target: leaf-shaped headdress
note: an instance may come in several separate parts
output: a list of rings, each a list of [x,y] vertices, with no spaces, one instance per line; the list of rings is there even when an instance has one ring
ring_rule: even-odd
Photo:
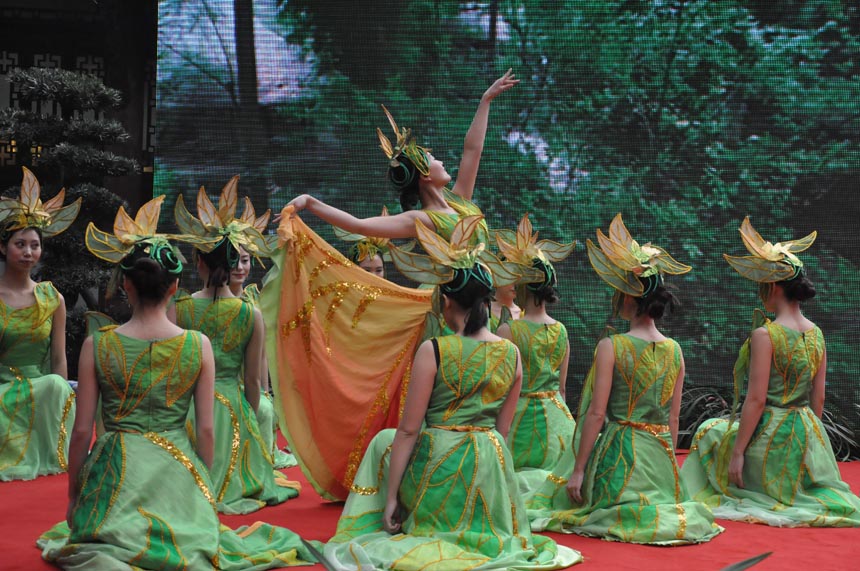
[[[651,293],[662,280],[662,274],[680,275],[689,272],[692,268],[673,259],[664,249],[649,243],[640,246],[625,228],[620,212],[612,221],[609,228],[609,236],[604,235],[601,230],[597,229],[598,248],[591,240],[587,240],[587,248],[590,262],[601,279],[620,292],[635,297],[643,297]]]
[[[54,236],[66,230],[73,223],[79,212],[81,204],[81,198],[70,204],[63,207],[63,202],[65,198],[65,189],[61,189],[54,197],[43,204],[40,197],[41,186],[34,174],[27,167],[23,167],[23,179],[21,187],[20,199],[6,198],[0,200],[0,226],[6,231],[14,231],[26,228],[38,228],[44,238]]]
[[[353,243],[349,250],[348,258],[355,263],[360,263],[368,259],[371,259],[378,255],[385,261],[392,261],[389,252],[390,239],[386,238],[372,237],[354,233],[350,233],[336,226],[333,226],[334,233],[339,239]],[[414,246],[414,240],[399,247],[402,251],[411,251]],[[381,216],[389,216],[387,207],[383,206]]]
[[[271,244],[262,233],[268,222],[270,211],[257,218],[250,200],[246,197],[244,210],[240,218],[235,217],[238,199],[237,194],[238,175],[232,178],[221,190],[217,209],[208,196],[204,187],[200,187],[197,198],[197,208],[199,219],[190,214],[185,205],[182,195],[178,197],[175,208],[175,221],[182,233],[207,239],[196,248],[203,252],[209,252],[227,239],[235,249],[244,248],[248,253],[257,258],[271,256]]]
[[[399,271],[407,277],[421,283],[436,285],[446,284],[450,292],[457,291],[466,285],[471,277],[475,277],[489,288],[515,283],[520,277],[513,263],[501,261],[485,249],[485,244],[479,243],[475,246],[468,245],[472,236],[484,216],[475,215],[461,218],[454,227],[450,241],[446,240],[416,220],[416,231],[418,240],[422,245],[427,255],[404,251],[396,246],[390,245],[390,254]],[[451,284],[458,270],[462,270],[457,284]]]
[[[553,285],[556,281],[556,273],[552,264],[563,260],[571,254],[576,245],[575,241],[568,244],[563,244],[545,239],[538,241],[538,233],[534,232],[527,212],[519,222],[516,232],[508,230],[499,230],[495,234],[500,253],[503,258],[518,265],[517,270],[522,276],[517,280],[517,284],[527,284],[530,289],[537,290],[548,285]]]
[[[392,146],[391,142],[378,127],[377,132],[381,148],[389,160],[389,179],[399,190],[411,184],[415,180],[416,172],[425,176],[429,175],[429,162],[427,154],[430,150],[418,145],[409,128],[399,128],[391,114],[383,104],[382,108],[395,134],[395,142]],[[411,169],[399,160],[401,156],[406,158],[415,168]]]
[[[161,234],[156,231],[162,205],[165,197],[162,195],[151,200],[140,207],[133,220],[121,205],[116,215],[112,234],[98,229],[91,221],[87,226],[85,238],[85,243],[88,250],[99,259],[119,265],[108,287],[108,298],[115,291],[120,269],[131,269],[126,264],[126,260],[136,254],[148,256],[157,262],[170,273],[177,276],[182,272],[184,259],[179,251],[169,240],[182,241],[196,246],[207,245],[214,240],[188,235]]]
[[[739,230],[745,246],[751,255],[749,256],[736,257],[723,254],[726,261],[741,275],[746,278],[759,283],[770,283],[793,279],[802,271],[803,263],[795,254],[806,250],[813,244],[817,236],[817,231],[813,232],[801,239],[773,244],[764,240],[756,231],[746,216]]]

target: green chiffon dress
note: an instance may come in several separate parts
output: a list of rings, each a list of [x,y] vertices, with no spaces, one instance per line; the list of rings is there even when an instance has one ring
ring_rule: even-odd
[[[684,464],[682,475],[694,498],[708,504],[717,518],[748,521],[776,526],[860,527],[860,500],[842,479],[826,432],[820,420],[809,407],[812,382],[821,364],[825,349],[823,334],[818,327],[801,332],[773,323],[766,323],[766,328],[774,348],[765,407],[745,454],[742,489],[728,483],[728,467],[739,424],[725,419],[711,419],[702,424],[694,437],[690,454]]]
[[[708,541],[723,530],[714,521],[711,512],[703,503],[691,500],[680,478],[668,422],[673,393],[681,365],[681,350],[674,340],[651,342],[626,334],[611,336],[615,359],[611,390],[606,415],[608,422],[597,439],[588,461],[582,486],[583,504],[573,505],[567,494],[566,483],[575,466],[575,451],[571,448],[567,449],[554,472],[547,477],[530,502],[528,514],[532,529],[575,533],[631,543],[674,545]],[[595,368],[593,364],[583,390],[580,419],[587,409],[594,381]]]
[[[277,445],[277,418],[274,408],[274,402],[271,393],[262,392],[256,415],[261,435],[267,449],[272,456],[274,469],[280,469],[297,466],[298,462],[293,455],[282,450]],[[242,293],[242,299],[249,302],[255,307],[259,307],[259,299],[260,291],[255,283],[245,287]],[[269,375],[268,369],[261,370],[261,375]]]
[[[176,316],[179,327],[200,331],[210,338],[216,366],[215,379],[215,405],[214,409],[215,451],[211,473],[218,511],[228,514],[246,514],[260,509],[266,505],[276,505],[298,495],[295,484],[285,480],[282,474],[274,471],[270,447],[263,439],[256,415],[244,395],[241,373],[243,365],[246,347],[252,336],[254,324],[254,309],[251,304],[239,298],[200,299],[191,297],[183,297],[176,300]]]
[[[201,369],[201,333],[189,330],[176,337],[151,341],[132,338],[116,333],[115,326],[108,326],[93,335],[96,375],[102,401],[101,415],[106,431],[96,441],[81,471],[78,499],[69,518],[44,534],[37,542],[46,560],[70,571],[144,570],[271,569],[314,561],[297,535],[286,529],[259,523],[233,531],[221,527],[215,505],[215,497],[206,467],[196,453],[184,427]]]
[[[391,535],[383,530],[382,518],[386,500],[389,453],[395,430],[384,430],[374,438],[360,465],[334,536],[323,551],[333,569],[560,569],[581,561],[580,554],[547,538],[531,534],[521,498],[517,493],[512,459],[501,435],[494,428],[497,416],[512,385],[517,358],[515,347],[509,341],[485,342],[454,335],[437,338],[440,363],[425,418],[426,426],[418,438],[398,493],[405,512],[401,534]]]
[[[63,472],[67,469],[68,436],[74,423],[75,409],[75,395],[68,382],[59,375],[51,374],[51,333],[54,313],[61,303],[59,293],[50,282],[41,282],[35,286],[35,304],[17,309],[8,306],[0,299],[0,481],[29,480],[38,476]]]
[[[560,380],[560,368],[568,348],[568,336],[565,326],[559,322],[549,325],[536,323],[521,319],[508,322],[514,343],[519,349],[522,356],[523,380],[520,396],[508,439],[521,495],[526,503],[554,469],[564,453],[571,445],[575,428],[573,417],[559,392]]]

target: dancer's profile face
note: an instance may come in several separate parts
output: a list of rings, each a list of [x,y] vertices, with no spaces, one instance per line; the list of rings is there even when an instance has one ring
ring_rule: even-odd
[[[495,288],[495,298],[498,303],[505,306],[509,306],[513,304],[516,296],[515,286],[512,284],[504,286],[499,286]]]
[[[361,268],[370,273],[384,278],[384,264],[381,255],[377,254],[372,257],[366,258],[358,264]]]
[[[443,162],[438,160],[431,154],[427,152],[427,157],[429,161],[429,173],[427,177],[435,186],[443,186],[447,184],[451,181],[451,176],[446,170]]]

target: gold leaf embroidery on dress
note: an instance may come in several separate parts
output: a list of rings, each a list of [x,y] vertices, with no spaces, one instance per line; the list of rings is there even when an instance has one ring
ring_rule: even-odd
[[[57,449],[58,464],[63,471],[67,470],[67,461],[65,453],[66,447],[67,432],[66,425],[70,411],[75,402],[76,395],[73,391],[67,398],[63,408],[59,429]]]
[[[230,459],[224,481],[218,493],[217,501],[221,503],[226,493],[232,476],[237,466],[241,437],[239,429],[239,420],[228,398],[216,391],[215,394],[215,399],[220,403],[227,408],[231,421],[231,430],[232,434]]]
[[[211,491],[194,463],[190,460],[186,454],[169,440],[154,432],[147,432],[143,436],[153,443],[166,451],[189,471],[196,484],[212,507],[215,509],[215,502],[213,497]]]

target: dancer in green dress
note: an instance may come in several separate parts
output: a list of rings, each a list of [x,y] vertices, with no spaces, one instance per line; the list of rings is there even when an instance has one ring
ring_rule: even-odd
[[[258,257],[267,253],[267,246],[262,235],[247,217],[235,218],[237,176],[223,188],[217,210],[201,187],[197,201],[200,221],[187,212],[181,195],[176,205],[175,217],[181,232],[214,241],[197,247],[197,269],[205,287],[194,294],[177,299],[175,305],[176,323],[181,327],[200,331],[210,338],[215,356],[215,416],[216,446],[211,472],[219,512],[233,514],[253,512],[265,506],[281,503],[298,494],[298,483],[286,481],[281,473],[274,471],[270,445],[263,439],[256,414],[261,400],[261,373],[264,327],[261,314],[252,304],[233,295],[228,285],[231,271],[238,265],[241,248]]]
[[[359,468],[334,537],[328,543],[324,553],[334,569],[559,569],[581,561],[579,554],[546,538],[532,535],[516,487],[512,459],[504,442],[516,405],[522,375],[517,347],[487,331],[487,304],[493,285],[490,269],[477,259],[479,249],[468,248],[469,232],[460,232],[463,222],[454,233],[460,241],[452,245],[423,229],[416,233],[431,257],[412,254],[413,263],[397,268],[424,283],[440,283],[445,319],[458,334],[426,340],[417,351],[399,429],[383,431],[374,438]]]
[[[663,283],[663,274],[684,274],[691,268],[675,261],[661,247],[634,242],[618,214],[611,224],[608,237],[597,230],[599,247],[587,241],[590,262],[600,277],[617,290],[612,301],[618,315],[631,322],[629,333],[613,335],[600,341],[595,351],[594,361],[583,388],[573,450],[565,453],[554,473],[547,478],[532,500],[529,511],[532,529],[574,532],[618,541],[664,545],[706,542],[722,531],[705,504],[691,500],[680,478],[674,450],[685,365],[679,344],[661,334],[655,324],[677,301]]]
[[[384,238],[416,238],[415,223],[417,221],[449,240],[456,222],[466,216],[480,215],[481,211],[472,201],[473,194],[487,129],[490,106],[494,98],[519,83],[510,70],[485,90],[471,125],[465,137],[463,154],[458,171],[458,177],[453,187],[448,189],[451,179],[442,162],[435,158],[429,150],[418,145],[409,129],[400,129],[386,108],[385,112],[395,133],[394,145],[377,129],[381,147],[389,160],[388,178],[399,192],[403,212],[390,216],[385,215],[360,219],[306,194],[294,198],[289,204],[298,212],[306,209],[331,224],[351,233]],[[479,221],[480,228],[474,233],[473,244],[490,242],[486,223]],[[421,209],[415,209],[420,203]]]
[[[799,240],[774,244],[764,241],[746,218],[740,229],[741,236],[751,256],[742,257],[724,256],[730,265],[744,277],[760,284],[760,294],[766,310],[777,314],[772,323],[757,311],[752,333],[742,348],[735,369],[735,411],[743,383],[749,380],[739,423],[735,422],[734,410],[731,419],[709,419],[697,430],[690,453],[681,472],[693,496],[711,506],[716,517],[779,526],[860,527],[860,500],[841,478],[828,436],[820,420],[825,400],[826,350],[822,331],[802,314],[801,304],[815,295],[815,290],[796,254],[810,247],[816,238],[815,232]]]
[[[501,255],[507,260],[516,263],[522,276],[516,282],[517,297],[526,313],[518,320],[509,320],[499,325],[496,334],[514,342],[523,358],[523,384],[508,440],[521,494],[526,505],[538,487],[555,468],[565,450],[570,447],[575,429],[575,422],[565,402],[565,388],[570,352],[567,331],[564,325],[548,315],[546,305],[558,302],[556,271],[552,263],[561,261],[572,252],[576,243],[560,244],[547,240],[538,241],[526,214],[520,222],[516,233],[503,231],[495,233]]]
[[[212,464],[214,432],[212,422],[214,391],[214,364],[211,343],[201,332],[182,330],[167,319],[165,309],[176,288],[182,268],[181,254],[161,235],[154,234],[164,196],[144,204],[133,221],[121,208],[113,235],[97,230],[91,223],[87,231],[87,246],[97,257],[118,264],[118,274],[133,310],[132,318],[121,326],[105,326],[84,342],[79,363],[79,412],[72,435],[69,456],[69,501],[66,522],[57,525],[38,540],[45,559],[69,571],[128,569],[269,569],[313,561],[298,536],[288,530],[260,524],[234,532],[221,527],[215,507],[215,497],[207,469]],[[192,399],[196,409],[196,446],[191,444],[184,426]],[[91,447],[93,423],[99,396],[105,431]]]
[[[514,283],[506,286],[496,288],[491,304],[489,322],[489,328],[492,332],[496,332],[500,324],[507,321],[520,319],[522,315],[522,309],[517,305],[516,301],[517,293]]]
[[[274,408],[273,398],[270,390],[268,364],[264,347],[261,353],[260,375],[261,389],[260,399],[256,414],[262,438],[273,459],[273,468],[281,469],[298,465],[293,455],[282,450],[277,445],[277,419]],[[251,255],[243,248],[239,248],[239,260],[235,268],[230,272],[229,287],[234,296],[238,297],[251,304],[255,308],[259,308],[259,290],[256,284],[244,285],[251,269]],[[270,214],[267,210],[262,228],[264,230]]]
[[[63,297],[50,282],[35,283],[30,276],[41,256],[43,240],[66,230],[76,217],[81,199],[63,208],[64,190],[43,205],[40,198],[40,186],[32,172],[25,168],[20,200],[6,198],[0,201],[0,251],[6,267],[0,279],[0,480],[29,480],[38,476],[63,472],[67,469],[68,435],[75,417],[75,395],[66,379],[65,328],[66,309]]]

